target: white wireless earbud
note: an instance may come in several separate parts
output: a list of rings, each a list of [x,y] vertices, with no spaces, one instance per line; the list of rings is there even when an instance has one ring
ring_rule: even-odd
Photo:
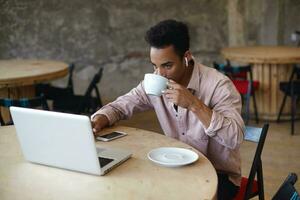
[[[186,56],[185,58],[185,64],[187,68],[188,66],[188,60]]]

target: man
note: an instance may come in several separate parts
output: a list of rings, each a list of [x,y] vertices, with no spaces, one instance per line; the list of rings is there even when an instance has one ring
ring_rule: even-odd
[[[212,163],[216,169],[218,174],[218,199],[232,199],[238,191],[241,177],[239,146],[243,139],[243,134],[244,124],[240,115],[241,109],[241,98],[235,87],[227,77],[213,69],[200,64],[196,64],[189,49],[189,35],[187,26],[181,22],[173,20],[167,20],[159,23],[148,30],[145,38],[150,46],[150,58],[155,72],[169,79],[168,86],[161,97],[146,95],[142,82],[128,93],[102,108],[92,116],[93,130],[96,136],[104,126],[112,125],[119,120],[131,117],[135,112],[139,112],[154,108],[165,135],[175,138],[188,144],[194,147],[204,154]]]

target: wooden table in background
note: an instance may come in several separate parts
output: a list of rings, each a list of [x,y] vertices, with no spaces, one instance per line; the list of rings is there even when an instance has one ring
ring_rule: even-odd
[[[103,130],[103,133],[115,130],[127,132],[128,136],[109,142],[96,142],[96,146],[101,147],[106,146],[125,149],[132,151],[134,156],[103,176],[97,176],[55,168],[35,164],[25,161],[20,148],[16,135],[14,126],[0,127],[0,200],[6,200],[11,199],[18,200],[20,199],[25,200],[29,199],[34,200],[79,199],[100,199],[113,200],[117,199],[144,200],[150,199],[179,200],[186,199],[190,200],[197,199],[215,199],[217,188],[217,175],[215,169],[207,158],[202,154],[192,147],[177,140],[157,133],[140,129],[118,126],[113,127]],[[147,153],[151,150],[160,147],[178,147],[191,149],[199,154],[199,160],[190,165],[174,168],[170,168],[159,166],[151,162],[147,157]]]
[[[35,84],[60,78],[66,76],[68,73],[68,64],[63,62],[47,60],[25,60],[18,59],[14,60],[0,60],[0,98],[14,98],[31,97],[35,96],[35,91],[34,86]],[[8,118],[8,115],[7,109],[0,108],[4,118],[6,122]]]
[[[300,48],[293,47],[279,46],[250,46],[248,47],[231,47],[222,49],[221,53],[225,59],[229,59],[231,61],[241,63],[250,63],[253,67],[253,72],[254,80],[258,80],[260,83],[259,89],[256,93],[259,116],[259,118],[267,120],[276,120],[278,115],[283,96],[279,89],[279,82],[288,80],[292,71],[293,64],[300,63]],[[288,101],[283,114],[283,118],[288,118],[290,111],[290,101]]]

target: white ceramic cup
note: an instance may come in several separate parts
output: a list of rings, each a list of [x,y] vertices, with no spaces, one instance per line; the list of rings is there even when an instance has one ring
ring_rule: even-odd
[[[167,85],[168,79],[162,76],[156,74],[150,73],[146,73],[144,77],[144,87],[146,94],[150,95],[161,96],[163,90],[167,89]]]

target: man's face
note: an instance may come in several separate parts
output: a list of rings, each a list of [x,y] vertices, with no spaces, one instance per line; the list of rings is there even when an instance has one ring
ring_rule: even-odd
[[[150,58],[154,68],[156,72],[160,75],[173,80],[178,83],[180,83],[181,82],[185,72],[186,67],[185,67],[184,63],[184,59],[179,57],[176,53],[173,46],[171,45],[164,48],[156,49],[158,48],[151,47],[150,52]]]

